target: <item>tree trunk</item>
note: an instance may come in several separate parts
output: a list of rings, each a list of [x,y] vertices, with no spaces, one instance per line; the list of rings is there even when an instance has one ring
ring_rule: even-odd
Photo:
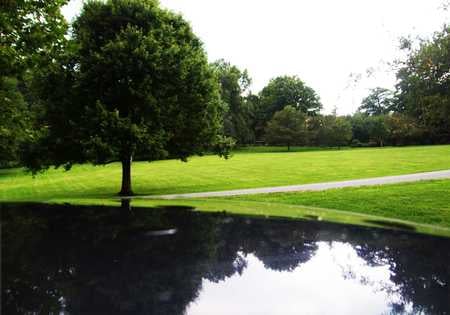
[[[118,195],[125,196],[132,196],[133,194],[131,182],[131,169],[132,159],[131,155],[127,157],[122,159],[122,183],[121,190]]]

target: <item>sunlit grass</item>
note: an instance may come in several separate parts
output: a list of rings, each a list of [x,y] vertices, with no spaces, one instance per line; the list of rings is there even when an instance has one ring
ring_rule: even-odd
[[[404,174],[427,171],[450,169],[450,146],[429,146],[394,148],[381,148],[309,151],[303,152],[245,153],[239,152],[226,161],[215,156],[194,157],[187,164],[177,160],[150,162],[137,162],[133,164],[133,183],[135,192],[139,194],[160,194],[226,190],[231,189],[250,188],[312,183]],[[60,198],[108,198],[116,194],[120,189],[121,168],[117,162],[104,166],[78,165],[68,172],[61,170],[51,170],[34,178],[19,169],[11,170],[0,170],[0,201],[45,201]]]
[[[438,180],[434,181],[423,181],[419,182],[388,185],[336,189],[318,192],[285,193],[232,197],[227,199],[237,201],[254,201],[265,203],[287,204],[308,207],[317,207],[333,209],[351,212],[399,219],[419,223],[437,225],[450,228],[450,180]]]

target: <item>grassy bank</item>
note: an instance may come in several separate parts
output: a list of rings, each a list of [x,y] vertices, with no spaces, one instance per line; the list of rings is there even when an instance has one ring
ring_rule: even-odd
[[[425,181],[421,182],[365,187],[336,189],[318,192],[288,193],[231,197],[229,199],[245,201],[255,201],[265,203],[285,204],[309,207],[317,207],[351,212],[399,219],[419,223],[437,225],[450,228],[450,180],[439,180],[437,181]]]
[[[166,207],[170,206],[175,207],[189,207],[199,211],[212,212],[225,212],[234,214],[255,216],[272,217],[279,217],[297,219],[326,221],[344,224],[348,224],[393,229],[398,229],[441,236],[450,237],[450,228],[445,226],[425,224],[422,222],[416,222],[388,217],[324,208],[304,206],[273,202],[263,202],[246,200],[242,200],[234,198],[208,198],[210,199],[160,200],[140,199],[132,200],[131,203],[132,208],[140,207],[149,208]],[[120,199],[97,199],[55,199],[50,203],[57,204],[61,204],[68,203],[78,205],[95,205],[120,206]]]
[[[413,173],[427,171],[450,169],[450,146],[421,146],[417,147],[328,150],[297,152],[272,152],[246,153],[238,152],[229,160],[224,160],[214,156],[195,157],[186,163],[175,160],[158,161],[153,163],[137,162],[133,164],[133,182],[135,192],[139,194],[160,194],[226,190],[230,189],[249,188],[311,183]],[[117,162],[104,166],[78,165],[68,172],[61,170],[51,170],[34,178],[19,169],[11,170],[0,170],[0,201],[49,201],[53,199],[68,198],[90,199],[97,198],[110,198],[119,191],[121,168]]]

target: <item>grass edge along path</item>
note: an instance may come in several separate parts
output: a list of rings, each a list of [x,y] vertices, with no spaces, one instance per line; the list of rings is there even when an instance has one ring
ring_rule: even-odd
[[[258,195],[248,195],[223,198],[227,200],[252,201],[267,203],[287,204],[308,207],[316,207],[380,216],[450,228],[450,179],[423,181],[411,183],[406,183],[372,186],[343,188],[317,192],[281,193]]]
[[[225,191],[205,192],[181,194],[158,195],[138,196],[125,197],[125,199],[141,198],[158,199],[178,199],[198,198],[223,197],[268,194],[282,193],[305,192],[321,191],[344,188],[351,187],[361,187],[387,185],[399,183],[406,183],[444,179],[450,179],[450,170],[446,170],[444,171],[439,171],[420,173],[392,176],[371,178],[345,181],[319,183],[302,185],[281,186],[233,190]]]

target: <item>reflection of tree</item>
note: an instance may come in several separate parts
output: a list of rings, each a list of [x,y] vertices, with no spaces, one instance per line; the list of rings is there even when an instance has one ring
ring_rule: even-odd
[[[328,230],[326,234],[322,233],[320,239],[324,241],[336,241],[340,240],[349,243],[366,262],[369,266],[389,265],[391,273],[391,281],[399,287],[398,293],[401,297],[401,301],[393,306],[393,311],[399,313],[403,312],[408,304],[413,304],[413,313],[436,314],[450,314],[450,255],[450,239],[440,238],[400,231],[378,230],[366,228],[348,226],[344,228],[330,224],[321,228]]]
[[[386,260],[390,262],[390,268],[392,273],[391,280],[400,286],[400,293],[403,299],[402,303],[395,307],[402,309],[411,301],[414,305],[414,313],[437,314],[450,314],[450,255],[449,251],[450,247],[450,243],[448,239],[441,239],[415,235],[411,234],[406,239],[403,234],[394,238],[391,232],[390,239],[390,246],[386,247],[386,238],[380,235],[378,239],[373,240],[373,244],[368,251],[361,253],[362,257],[366,258],[368,252],[378,252],[377,256],[370,254],[375,259],[371,260],[375,262],[382,260]]]
[[[295,221],[283,220],[271,220],[255,219],[251,220],[247,219],[241,229],[241,242],[244,242],[244,252],[255,254],[263,263],[266,268],[281,271],[291,271],[311,258],[317,248],[315,241],[316,235],[315,230],[308,225],[296,226]]]
[[[133,217],[125,217],[121,210],[96,208],[84,209],[71,209],[67,207],[53,208],[39,208],[40,212],[16,208],[2,211],[6,231],[3,240],[7,245],[4,255],[3,268],[7,270],[4,279],[2,297],[5,314],[20,314],[28,311],[55,312],[61,308],[61,297],[64,297],[67,309],[72,314],[181,314],[187,304],[196,297],[207,265],[197,261],[208,261],[215,251],[214,228],[214,217],[201,218],[197,215],[177,210],[176,215],[169,211],[133,210]],[[178,234],[153,237],[149,231],[165,229],[177,227]]]
[[[118,208],[93,207],[39,206],[2,206],[2,240],[3,244],[2,267],[2,311],[6,314],[22,314],[27,312],[58,313],[64,303],[70,314],[182,314],[189,303],[197,298],[203,278],[218,282],[243,271],[247,266],[246,255],[251,253],[257,256],[267,268],[282,271],[291,271],[314,256],[319,241],[326,242],[340,241],[350,244],[370,266],[389,264],[392,273],[391,280],[400,288],[401,302],[393,306],[393,311],[400,311],[412,302],[417,312],[442,314],[449,311],[450,256],[448,240],[398,232],[384,231],[318,222],[307,222],[287,220],[268,220],[220,214],[207,215],[186,209],[136,209],[122,211]],[[154,231],[170,231],[175,229],[176,234],[161,235]]]

